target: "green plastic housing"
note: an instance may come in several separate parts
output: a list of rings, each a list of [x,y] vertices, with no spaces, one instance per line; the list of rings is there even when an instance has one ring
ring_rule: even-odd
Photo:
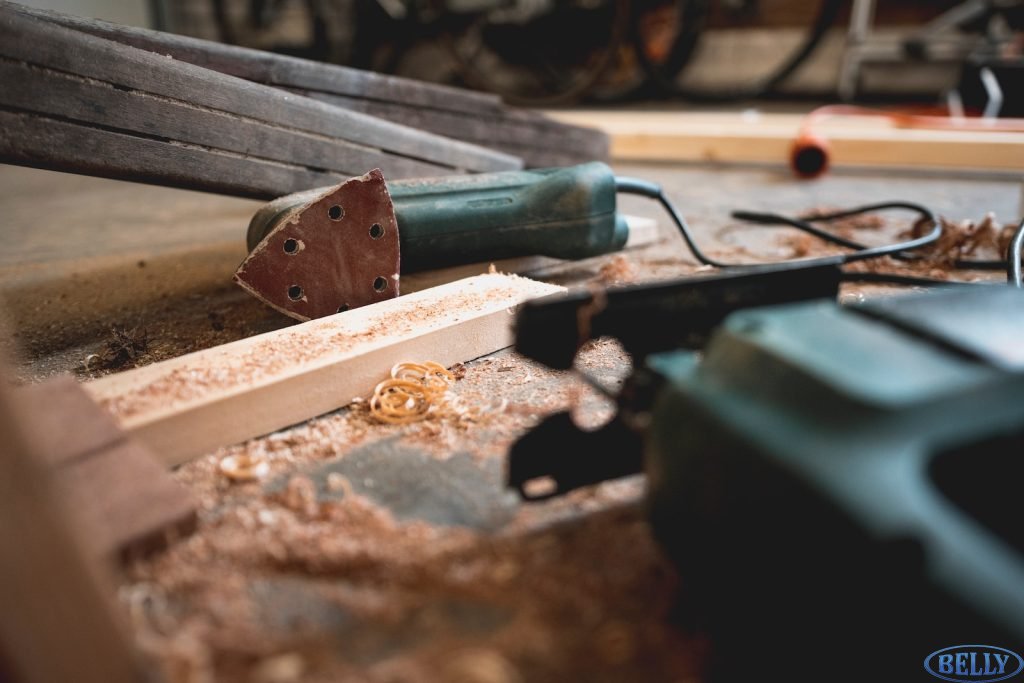
[[[628,237],[628,225],[616,212],[615,178],[611,168],[602,163],[588,163],[575,167],[389,182],[388,187],[394,204],[400,235],[402,272],[529,255],[540,255],[564,259],[580,259],[615,251],[623,247]]]

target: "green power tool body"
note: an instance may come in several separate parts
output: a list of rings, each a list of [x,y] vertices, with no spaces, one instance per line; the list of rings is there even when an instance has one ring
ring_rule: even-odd
[[[785,680],[898,681],[928,680],[920,662],[931,652],[963,642],[1019,648],[1024,632],[1024,290],[1000,285],[949,285],[927,292],[837,305],[838,272],[789,264],[788,270],[766,269],[609,290],[601,294],[605,305],[587,320],[579,312],[592,310],[593,292],[527,303],[518,313],[516,349],[551,368],[570,368],[581,342],[599,336],[616,337],[633,357],[635,370],[616,397],[618,414],[596,431],[577,428],[569,412],[550,414],[510,449],[507,480],[527,500],[556,496],[588,484],[643,471],[647,476],[646,506],[653,533],[683,575],[685,611],[715,639],[714,681],[762,681],[765,671],[785,671]],[[530,482],[547,480],[538,494]]]
[[[569,259],[587,258],[623,248],[630,232],[625,219],[616,212],[616,179],[611,169],[600,162],[565,168],[386,182],[378,169],[334,187],[293,194],[268,203],[252,218],[247,237],[250,253],[234,277],[240,285],[275,308],[303,321],[399,295],[399,273],[529,255]]]

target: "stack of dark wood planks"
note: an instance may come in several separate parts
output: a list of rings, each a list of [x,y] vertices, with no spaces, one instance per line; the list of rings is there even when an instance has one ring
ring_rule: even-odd
[[[607,157],[607,137],[602,133],[553,121],[540,114],[505,108],[496,97],[179,36],[62,15],[1,2],[0,13],[0,161],[259,198],[266,198],[339,181],[379,166],[391,179],[513,169],[523,166],[557,165]]]

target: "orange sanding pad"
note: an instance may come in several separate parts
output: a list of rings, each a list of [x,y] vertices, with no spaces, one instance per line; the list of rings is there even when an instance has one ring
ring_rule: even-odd
[[[363,176],[343,182],[282,215],[277,223],[255,247],[239,267],[233,278],[239,285],[272,307],[300,321],[318,318],[398,296],[400,256],[398,229],[392,202],[381,171],[377,168]]]

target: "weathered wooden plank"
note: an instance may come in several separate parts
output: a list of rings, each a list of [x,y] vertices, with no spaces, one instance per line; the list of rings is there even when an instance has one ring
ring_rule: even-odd
[[[27,113],[0,110],[0,161],[35,167],[131,181],[145,182],[260,199],[267,199],[313,187],[336,184],[341,177],[281,163],[262,161],[188,145],[172,144],[149,138],[142,138]]]
[[[13,408],[21,424],[27,427],[36,454],[51,467],[60,467],[73,460],[107,449],[124,440],[124,435],[110,416],[97,408],[96,404],[80,387],[78,382],[71,376],[60,376],[44,383],[25,386],[16,390],[17,401]]]
[[[197,525],[197,501],[187,490],[175,481],[152,451],[133,438],[111,448],[69,463],[55,472],[56,485],[76,512],[89,520],[93,532],[90,538],[90,549],[100,557],[126,561],[166,548],[170,543],[191,533]]]
[[[152,447],[170,466],[215,449],[282,428],[347,405],[355,396],[367,396],[395,363],[410,359],[430,359],[448,365],[469,360],[511,345],[511,309],[525,300],[560,292],[563,288],[512,276],[482,275],[151,365],[89,382],[84,388],[116,417],[122,428]]]
[[[14,410],[38,457],[51,467],[57,490],[66,504],[83,523],[89,533],[88,551],[103,559],[134,557],[164,547],[170,538],[183,536],[195,529],[197,504],[193,496],[173,479],[151,451],[119,429],[110,415],[96,404],[73,377],[64,376],[20,388],[13,394],[17,401]]]
[[[530,167],[565,165],[608,158],[608,138],[602,131],[562,123],[539,113],[505,106],[497,96],[285,56],[192,38],[31,9],[33,14],[73,28],[139,48],[173,56],[177,59],[260,83],[279,87],[353,111],[372,115],[415,128],[493,148],[522,157]]]
[[[123,89],[110,84],[24,63],[0,59],[0,81],[6,86],[0,90],[0,106],[155,139],[174,141],[234,153],[255,161],[270,160],[344,177],[359,175],[381,162],[381,154],[376,150],[337,139],[290,130],[251,119]],[[390,173],[396,176],[415,177],[450,172],[449,168],[402,157],[388,159]]]
[[[22,683],[51,683],[57,681],[75,681],[83,683],[129,683],[138,679],[130,637],[114,606],[112,583],[86,550],[86,539],[80,538],[32,442],[24,435],[22,423],[11,408],[15,401],[5,381],[0,382],[0,432],[3,436],[3,452],[0,458],[0,567],[0,648],[3,654],[4,674]]]
[[[381,151],[382,168],[386,168],[389,155],[424,160],[456,170],[480,171],[516,168],[521,164],[515,158],[465,143],[444,138],[286,93],[278,89],[258,84],[95,36],[26,14],[5,3],[0,5],[0,56],[110,83],[115,86],[279,126],[283,128],[345,141]]]
[[[18,10],[69,27],[149,51],[172,55],[176,59],[241,78],[268,84],[286,85],[341,94],[359,98],[395,102],[404,101],[412,105],[481,114],[489,113],[502,106],[500,96],[385,75],[348,67],[333,65],[180,35],[127,26],[39,9],[17,6]]]
[[[318,91],[288,87],[289,91],[336,106],[384,118],[410,127],[426,130],[484,146],[490,146],[520,157],[531,167],[552,167],[578,164],[582,162],[606,160],[609,155],[609,138],[597,129],[562,124],[530,111],[506,109],[502,112],[469,116],[463,113],[407,106],[403,104],[362,99]]]

